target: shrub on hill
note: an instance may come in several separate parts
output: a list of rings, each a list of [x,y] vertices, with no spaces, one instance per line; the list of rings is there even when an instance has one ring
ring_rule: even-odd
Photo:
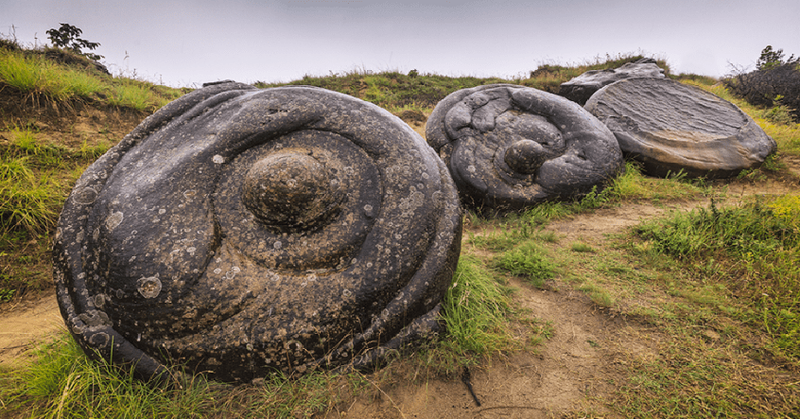
[[[56,48],[67,50],[86,57],[92,60],[97,61],[104,57],[103,56],[85,51],[83,49],[93,50],[100,46],[100,43],[89,41],[78,37],[83,33],[81,29],[66,23],[62,23],[58,29],[52,28],[47,31],[48,37]]]
[[[762,52],[756,70],[746,73],[742,73],[723,79],[724,86],[734,95],[740,97],[752,105],[757,106],[769,107],[780,105],[787,107],[792,118],[796,122],[800,122],[800,57],[791,56],[788,60],[784,60],[782,50],[773,51],[771,46],[767,46]]]

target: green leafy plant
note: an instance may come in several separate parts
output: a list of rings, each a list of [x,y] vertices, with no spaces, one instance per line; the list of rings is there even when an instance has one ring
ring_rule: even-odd
[[[16,289],[4,288],[0,288],[0,302],[3,302],[10,301],[13,297],[16,291]]]
[[[94,50],[100,46],[100,43],[88,41],[79,37],[82,33],[81,29],[75,26],[66,23],[62,23],[58,29],[53,28],[46,31],[48,37],[55,47],[67,49],[96,61],[102,59],[104,56],[88,52],[83,52],[82,49]]]
[[[762,51],[756,63],[756,68],[759,70],[770,70],[780,66],[787,62],[784,58],[785,56],[782,49],[774,50],[771,45],[767,45]],[[794,61],[794,54],[788,60],[788,62]]]

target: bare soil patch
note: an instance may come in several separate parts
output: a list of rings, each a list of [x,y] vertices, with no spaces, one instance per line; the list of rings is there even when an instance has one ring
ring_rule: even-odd
[[[51,291],[42,293],[34,298],[28,298],[9,302],[0,306],[0,365],[7,366],[23,360],[26,353],[38,344],[51,338],[61,331],[65,329],[65,324],[58,307],[54,293]]]
[[[7,134],[3,131],[9,131],[14,128],[33,130],[42,143],[59,145],[74,149],[79,149],[84,146],[94,146],[100,143],[116,144],[120,140],[142,121],[146,113],[110,107],[99,108],[92,104],[79,101],[56,103],[44,98],[16,93],[13,88],[0,85],[0,114],[4,123],[0,128],[0,140]]]
[[[617,364],[627,357],[630,351],[652,353],[657,341],[625,323],[622,319],[610,317],[594,308],[583,293],[573,291],[557,292],[535,289],[514,280],[511,284],[520,289],[514,296],[522,308],[530,310],[530,315],[548,322],[554,331],[553,336],[536,352],[523,352],[493,360],[491,364],[471,370],[471,383],[481,406],[476,405],[465,384],[458,380],[434,380],[423,385],[408,386],[402,385],[384,389],[385,394],[380,400],[367,404],[359,400],[346,411],[347,417],[404,418],[531,418],[561,417],[576,411],[593,411],[603,416],[610,414],[598,397],[613,393],[617,382],[623,378],[618,371]]]

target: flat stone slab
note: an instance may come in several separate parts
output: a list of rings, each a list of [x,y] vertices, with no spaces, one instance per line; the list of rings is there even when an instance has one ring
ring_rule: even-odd
[[[560,85],[559,95],[563,96],[582,105],[596,92],[603,87],[620,80],[632,78],[665,78],[664,69],[658,67],[655,60],[650,58],[643,58],[632,63],[627,63],[615,69],[599,70],[590,70]]]
[[[550,200],[577,198],[604,184],[625,168],[622,154],[615,138],[608,128],[579,105],[562,97],[532,88],[517,85],[493,84],[453,92],[436,105],[426,124],[426,139],[445,161],[467,205],[480,209],[516,210]]]
[[[177,364],[226,382],[247,382],[275,371],[298,375],[315,368],[370,365],[408,339],[437,329],[439,303],[452,279],[460,251],[461,213],[457,191],[442,161],[423,139],[398,118],[372,104],[346,95],[311,87],[285,87],[261,90],[245,84],[226,82],[207,86],[185,95],[154,113],[84,172],[65,203],[57,229],[53,251],[58,302],[69,329],[88,355],[135,367],[135,374],[146,379],[161,375]]]
[[[689,177],[725,178],[738,174],[741,170],[755,168],[762,164],[767,156],[776,150],[777,145],[750,117],[733,104],[713,94],[698,88],[667,79],[640,78],[624,80],[608,85],[593,95],[584,107],[609,127],[616,137],[623,152],[642,163],[647,174],[662,177],[682,171]]]

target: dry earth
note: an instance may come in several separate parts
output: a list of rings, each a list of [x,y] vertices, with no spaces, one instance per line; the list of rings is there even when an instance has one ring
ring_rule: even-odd
[[[595,306],[586,295],[567,286],[557,290],[540,289],[512,280],[512,285],[516,287],[515,300],[535,318],[552,326],[553,336],[534,352],[524,352],[494,359],[490,364],[471,369],[471,382],[481,405],[476,404],[462,381],[458,379],[395,384],[381,388],[377,399],[358,399],[341,411],[330,412],[326,417],[381,418],[538,418],[574,416],[574,412],[592,412],[597,417],[614,417],[602,400],[612,399],[618,384],[624,379],[620,367],[632,358],[657,357],[660,335],[656,330]],[[0,364],[6,366],[26,360],[30,348],[57,335],[64,327],[52,290],[0,305]],[[603,209],[549,224],[547,229],[556,233],[562,246],[568,246],[577,239],[594,246],[602,246],[608,234],[619,233],[643,220],[657,217],[675,209],[684,210],[709,204],[703,199],[683,202],[627,204],[616,208]],[[798,186],[794,180],[761,182],[756,186],[746,182],[732,182],[726,194],[733,199],[754,194],[781,194],[797,190]],[[800,160],[790,160],[791,170],[800,176]],[[420,123],[411,126],[421,133]]]

